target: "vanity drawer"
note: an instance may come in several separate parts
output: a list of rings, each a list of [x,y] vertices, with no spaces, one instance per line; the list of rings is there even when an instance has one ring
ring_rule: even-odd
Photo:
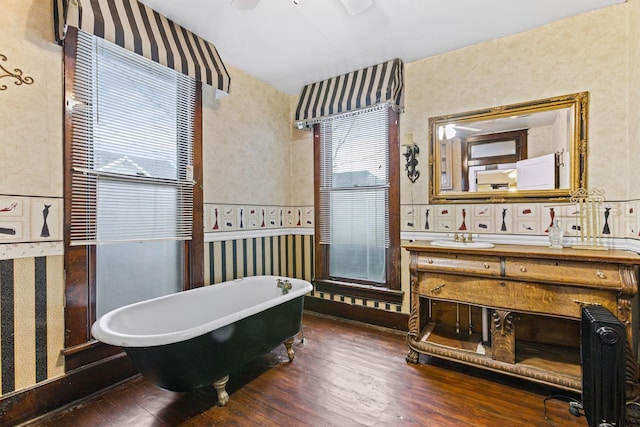
[[[500,257],[488,257],[471,256],[451,254],[429,253],[420,253],[417,260],[417,271],[429,271],[454,272],[460,274],[477,274],[487,276],[500,276]]]
[[[434,299],[466,303],[523,312],[546,314],[562,317],[581,318],[581,304],[595,304],[604,306],[614,313],[617,313],[617,293],[613,291],[581,287],[489,279],[483,279],[443,274],[431,274],[422,278],[420,282],[420,295]]]
[[[505,264],[505,275],[511,279],[531,280],[562,283],[591,285],[604,287],[621,288],[622,283],[619,271],[617,265],[602,263],[594,263],[576,262],[556,260],[544,260],[521,258],[507,258]]]

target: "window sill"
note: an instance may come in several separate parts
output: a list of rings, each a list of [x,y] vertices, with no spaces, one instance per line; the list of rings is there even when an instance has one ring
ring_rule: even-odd
[[[316,279],[314,282],[316,291],[355,297],[382,301],[397,304],[401,304],[403,299],[403,291],[375,286],[335,281],[331,280]]]

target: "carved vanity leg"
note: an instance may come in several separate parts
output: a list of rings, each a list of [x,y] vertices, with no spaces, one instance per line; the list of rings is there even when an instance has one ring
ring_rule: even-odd
[[[620,266],[619,269],[622,280],[623,288],[621,293],[618,297],[618,310],[617,317],[626,327],[627,342],[626,353],[626,364],[625,397],[627,402],[626,407],[626,422],[628,426],[640,425],[640,367],[638,363],[638,338],[637,333],[633,331],[637,328],[638,320],[634,318],[634,307],[637,303],[637,292],[638,286],[635,266]]]
[[[513,364],[515,361],[515,329],[511,312],[503,310],[493,310],[492,315],[491,335],[492,341],[492,359]]]
[[[226,406],[229,401],[229,396],[225,388],[227,383],[229,379],[228,375],[214,382],[213,385],[218,395],[218,399],[220,406]]]
[[[416,364],[418,363],[419,353],[412,349],[410,349],[405,358],[406,362],[409,363]]]
[[[417,255],[412,253],[411,256],[411,262],[412,268],[410,269],[411,273],[410,281],[411,291],[410,297],[411,299],[411,309],[408,322],[408,327],[407,342],[416,342],[418,338],[420,326],[419,317],[420,319],[420,307],[419,286],[417,273],[415,273],[415,266],[417,263]],[[419,360],[419,353],[409,346],[409,350],[405,358],[407,363],[417,364]]]
[[[626,425],[631,426],[640,425],[640,384],[639,380],[640,374],[640,370],[634,353],[629,342],[627,342],[626,351],[626,367],[625,390],[625,398],[627,402],[626,407]]]
[[[289,361],[293,361],[295,354],[293,349],[294,337],[292,337],[283,342],[286,348]]]

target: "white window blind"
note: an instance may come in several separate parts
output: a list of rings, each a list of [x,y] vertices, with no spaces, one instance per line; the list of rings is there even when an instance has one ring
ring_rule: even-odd
[[[75,73],[74,98],[68,105],[71,110],[73,139],[72,144],[71,244],[86,244],[167,239],[187,240],[191,238],[193,187],[192,175],[194,109],[195,103],[195,80],[103,40],[79,30]]]
[[[389,248],[389,179],[388,106],[384,104],[366,110],[344,114],[325,119],[320,124],[321,141],[320,156],[320,244],[330,245],[330,255],[329,272],[331,276],[385,283],[385,248]]]

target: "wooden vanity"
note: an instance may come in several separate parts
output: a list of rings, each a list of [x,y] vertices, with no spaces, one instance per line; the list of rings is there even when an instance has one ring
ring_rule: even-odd
[[[489,249],[436,247],[427,242],[415,242],[403,246],[410,254],[411,309],[408,327],[408,362],[417,363],[421,353],[491,370],[580,393],[581,381],[579,324],[582,304],[596,304],[605,306],[625,324],[631,354],[629,368],[637,372],[638,346],[637,280],[640,256],[629,251],[617,250],[600,251],[596,250],[553,249],[539,246],[499,245]]]

